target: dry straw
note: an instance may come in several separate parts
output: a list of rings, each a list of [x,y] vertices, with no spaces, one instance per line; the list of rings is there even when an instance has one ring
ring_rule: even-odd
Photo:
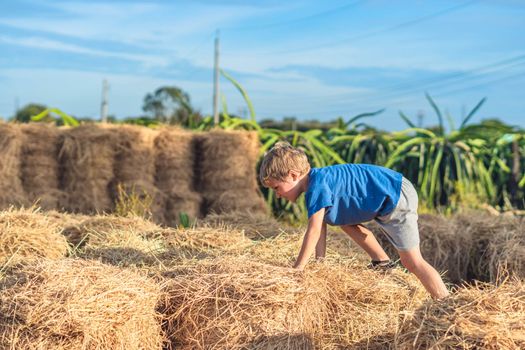
[[[112,128],[99,127],[93,124],[87,124],[81,126],[65,130],[63,134],[63,140],[59,155],[59,161],[62,167],[62,186],[68,195],[63,207],[67,210],[73,212],[86,213],[111,212],[115,206],[110,194],[110,184],[114,177],[113,168],[115,153],[116,134]]]
[[[455,216],[454,219],[458,224],[461,234],[471,238],[474,244],[474,248],[470,256],[470,264],[471,276],[478,280],[484,281],[497,282],[500,277],[506,275],[510,275],[525,279],[525,222],[522,218],[499,216],[496,217],[483,214],[479,212],[471,212],[469,213]]]
[[[203,262],[191,268],[184,274],[175,277],[168,281],[166,289],[168,295],[163,307],[163,311],[167,318],[164,328],[171,341],[171,348],[184,349],[239,349],[243,348],[262,349],[309,349],[313,348],[313,335],[325,317],[326,309],[322,299],[326,294],[326,288],[323,284],[307,278],[290,270],[237,259],[224,259],[216,261]]]
[[[21,176],[21,166],[20,159],[24,138],[22,132],[17,124],[8,124],[0,122],[0,148],[2,151],[0,158],[0,209],[5,209],[12,205],[20,206],[29,204],[22,185]]]
[[[479,284],[472,286],[462,287],[450,297],[444,300],[428,303],[416,311],[412,318],[400,329],[396,347],[400,349],[470,349],[515,350],[525,348],[525,284],[523,280],[513,279],[505,281],[500,285],[488,284]]]
[[[203,133],[198,136],[197,151],[199,159],[198,166],[198,187],[204,194],[207,212],[225,212],[243,210],[253,212],[265,212],[267,209],[257,186],[256,166],[259,149],[259,140],[256,132],[215,130],[210,132]]]
[[[59,259],[64,257],[68,251],[68,244],[65,238],[60,234],[61,228],[59,222],[52,217],[47,216],[33,209],[12,209],[0,212],[0,266],[6,264],[12,264],[30,259],[41,258]]]
[[[195,191],[194,185],[195,155],[194,151],[195,145],[194,133],[171,127],[161,129],[154,141],[155,147],[155,165],[156,169],[155,184],[160,191],[165,197],[165,209],[163,221],[168,225],[175,226],[180,222],[179,217],[182,212],[192,218],[196,218],[201,216],[201,206],[202,198],[200,194]]]
[[[60,131],[54,124],[35,123],[19,125],[25,138],[22,146],[21,161],[21,180],[25,191],[31,203],[35,203],[40,207],[45,210],[59,209],[59,205],[64,201],[65,193],[60,190],[59,177],[59,164],[57,159],[60,139]]]
[[[232,228],[244,231],[247,237],[257,240],[267,238],[278,236],[284,232],[292,230],[292,228],[286,226],[267,214],[258,212],[238,211],[232,211],[234,212],[220,213],[222,214],[212,213],[208,214],[204,219],[198,222],[199,225],[211,227],[221,227]]]
[[[286,349],[339,348],[375,346],[384,346],[393,341],[395,329],[401,321],[400,310],[416,309],[425,295],[413,277],[398,271],[388,275],[359,268],[353,260],[310,265],[306,272],[298,272],[288,267],[281,267],[255,262],[251,259],[230,257],[207,261],[202,261],[167,281],[167,297],[163,311],[168,319],[165,329],[170,338],[172,347],[184,349],[239,349],[244,348],[267,349]]]
[[[164,219],[164,210],[165,200],[163,195],[155,186],[155,156],[154,141],[158,134],[157,130],[152,129],[139,126],[125,125],[114,128],[117,137],[116,146],[116,151],[114,167],[114,174],[115,178],[112,182],[112,197],[114,201],[122,200],[121,196],[136,196],[144,202],[146,198],[150,199],[150,203],[149,208],[145,208],[146,214],[152,216],[155,221],[162,223]]]
[[[166,253],[160,257],[165,264],[173,266],[177,264],[182,260],[193,259],[191,260],[223,256],[237,256],[246,253],[252,245],[252,241],[246,237],[243,231],[221,228],[198,227],[189,229],[167,229],[160,232],[167,248]]]
[[[456,284],[466,281],[476,280],[485,281],[496,281],[500,271],[505,269],[509,274],[524,278],[525,274],[525,239],[522,233],[525,231],[525,225],[522,219],[501,216],[497,217],[485,215],[479,212],[473,211],[468,213],[448,217],[437,215],[421,215],[419,219],[419,228],[421,240],[421,249],[423,257],[440,271],[444,271],[447,280]],[[397,253],[376,224],[370,224],[370,228],[375,232],[378,239],[389,255],[396,257]]]
[[[86,244],[89,238],[90,232],[97,232],[101,234],[116,230],[125,231],[141,232],[142,233],[159,230],[159,226],[152,222],[140,217],[122,217],[111,215],[97,215],[95,216],[88,216],[80,217],[86,219],[78,221],[71,225],[66,225],[62,233],[66,236],[68,240],[72,245],[79,246]]]
[[[69,349],[94,349],[98,350],[129,349],[161,349],[163,344],[160,318],[156,311],[156,307],[160,294],[160,286],[150,279],[129,271],[91,261],[65,259],[58,261],[41,261],[37,264],[24,266],[9,271],[7,276],[0,281],[0,348],[5,349]]]

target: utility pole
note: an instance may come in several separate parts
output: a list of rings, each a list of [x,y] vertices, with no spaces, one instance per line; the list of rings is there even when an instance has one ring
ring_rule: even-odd
[[[101,120],[103,123],[107,123],[108,103],[108,94],[109,86],[106,79],[104,79],[103,82],[102,91],[101,112]]]
[[[214,66],[214,82],[213,105],[214,125],[218,126],[219,122],[219,112],[218,108],[219,92],[219,29],[216,33],[215,43]]]

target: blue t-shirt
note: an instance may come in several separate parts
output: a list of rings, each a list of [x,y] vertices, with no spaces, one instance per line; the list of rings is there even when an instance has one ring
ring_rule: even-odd
[[[402,174],[383,167],[367,164],[342,164],[319,168],[312,168],[309,174],[308,188],[305,194],[306,203],[309,218],[322,208],[326,208],[325,221],[331,225],[353,225],[372,220],[376,217],[386,215],[393,211],[400,197],[402,178]]]

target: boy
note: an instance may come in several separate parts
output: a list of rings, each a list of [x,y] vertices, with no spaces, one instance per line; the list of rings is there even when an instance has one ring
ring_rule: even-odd
[[[347,164],[311,169],[305,153],[285,142],[279,142],[265,154],[261,164],[259,177],[263,185],[274,190],[278,196],[293,202],[304,192],[308,213],[308,225],[298,257],[293,268],[302,270],[314,252],[317,259],[323,259],[326,249],[326,224],[339,226],[361,247],[368,253],[372,260],[372,266],[390,266],[390,260],[370,230],[359,224],[373,219],[380,225],[389,240],[398,251],[402,264],[419,279],[429,293],[436,299],[446,297],[449,293],[438,272],[422,258],[419,247],[419,234],[417,224],[417,210],[418,200],[417,193],[411,183],[400,174],[390,169],[368,164]]]

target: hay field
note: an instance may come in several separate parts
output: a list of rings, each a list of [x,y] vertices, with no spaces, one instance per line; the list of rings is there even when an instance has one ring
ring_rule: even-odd
[[[190,228],[167,228],[141,218],[104,215],[77,215],[28,209],[10,209],[0,213],[0,349],[429,349],[519,349],[525,347],[525,304],[523,220],[498,218],[486,219],[473,215],[452,217],[446,226],[441,217],[421,217],[424,254],[443,269],[447,281],[477,279],[485,281],[466,285],[458,284],[452,296],[439,302],[431,300],[415,278],[399,267],[388,273],[366,269],[367,259],[341,232],[329,232],[327,259],[321,263],[311,262],[303,273],[289,269],[300,247],[301,229],[291,228],[261,214],[234,213],[210,216]],[[472,232],[467,246],[459,233]]]

